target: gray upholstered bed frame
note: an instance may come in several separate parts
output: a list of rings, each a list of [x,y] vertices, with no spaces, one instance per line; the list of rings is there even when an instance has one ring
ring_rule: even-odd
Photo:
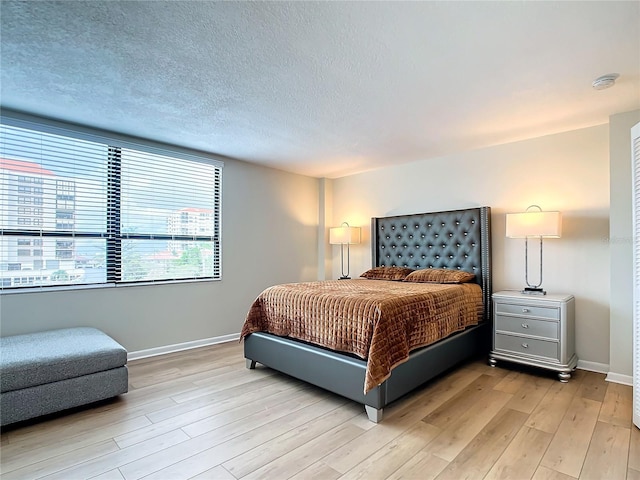
[[[364,396],[363,389],[367,361],[362,359],[298,341],[261,332],[253,333],[244,339],[244,353],[248,368],[255,368],[256,362],[323,388],[365,405],[370,420],[379,423],[385,406],[465,359],[482,352],[489,351],[491,344],[491,280],[490,207],[481,207],[469,209],[377,218],[372,218],[372,266],[407,266],[413,268],[445,268],[460,269],[474,273],[483,291],[484,321],[477,326],[469,328],[431,345],[412,352],[408,361],[394,368],[390,378]]]

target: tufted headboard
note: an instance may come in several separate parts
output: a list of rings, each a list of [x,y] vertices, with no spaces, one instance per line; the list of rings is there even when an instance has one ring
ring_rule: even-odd
[[[464,270],[475,274],[477,283],[482,287],[483,295],[485,320],[490,320],[491,300],[491,247],[490,206],[477,208],[387,217],[372,218],[372,258],[373,266],[404,266],[417,269],[422,268],[447,268]]]

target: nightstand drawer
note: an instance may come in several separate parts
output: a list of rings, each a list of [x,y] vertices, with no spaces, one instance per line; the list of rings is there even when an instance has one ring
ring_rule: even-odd
[[[518,304],[496,303],[496,314],[502,314],[517,315],[521,316],[532,317],[545,318],[553,320],[559,320],[559,309],[548,307],[542,307]]]
[[[558,359],[558,342],[539,340],[495,333],[495,349],[508,351],[523,354],[549,358],[556,360]]]
[[[495,327],[496,331],[511,332],[518,334],[528,335],[548,338],[554,340],[558,340],[559,336],[558,330],[559,326],[558,322],[554,321],[537,320],[529,318],[509,316],[496,315],[495,320]]]

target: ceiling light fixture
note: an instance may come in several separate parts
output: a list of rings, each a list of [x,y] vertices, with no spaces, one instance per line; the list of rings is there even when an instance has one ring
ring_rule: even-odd
[[[595,90],[601,90],[612,87],[614,85],[616,80],[620,75],[616,73],[612,73],[610,74],[603,75],[597,78],[593,81],[592,86]]]

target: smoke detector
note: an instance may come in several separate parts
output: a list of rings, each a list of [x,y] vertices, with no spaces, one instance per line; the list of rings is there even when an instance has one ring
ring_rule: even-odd
[[[609,88],[614,85],[616,80],[620,74],[614,73],[609,74],[603,75],[597,78],[593,81],[592,86],[595,90],[601,90]]]

